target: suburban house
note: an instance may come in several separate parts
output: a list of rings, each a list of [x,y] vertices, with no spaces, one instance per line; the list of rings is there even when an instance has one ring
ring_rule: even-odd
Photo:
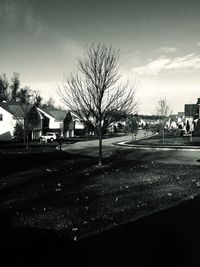
[[[148,122],[141,118],[140,118],[138,122],[138,127],[141,127],[142,128],[146,126],[147,123],[148,125]]]
[[[170,116],[169,114],[170,125],[170,129],[178,129],[178,114],[171,114]]]
[[[176,114],[173,114],[169,115],[170,116],[166,119],[165,128],[168,129],[174,129],[178,128],[177,125],[177,121],[176,123],[177,117],[177,115]]]
[[[152,126],[158,125],[160,122],[160,120],[159,119],[155,117],[155,119],[153,116],[149,115],[145,115],[144,118],[140,118],[138,122],[138,127],[144,128],[148,128]]]
[[[29,112],[28,117],[28,121],[30,126],[30,130],[32,134],[32,140],[39,139],[41,135],[46,133],[47,132],[54,132],[64,136],[63,137],[74,137],[75,123],[70,113],[59,109],[53,108],[42,108],[34,106],[33,106]]]
[[[178,112],[177,123],[179,130],[182,130],[184,128],[185,122],[185,113],[183,112]]]
[[[173,114],[169,115],[169,117],[166,123],[166,128],[171,129],[179,129],[179,130],[183,129],[185,121],[184,112],[178,112],[178,114]]]
[[[13,102],[8,102],[2,101],[4,102],[0,102],[0,140],[9,141],[11,141],[12,140],[14,135],[15,129],[17,123],[21,125],[25,124],[24,123],[24,117],[27,111],[28,112],[30,110],[30,106],[26,104],[17,103]]]

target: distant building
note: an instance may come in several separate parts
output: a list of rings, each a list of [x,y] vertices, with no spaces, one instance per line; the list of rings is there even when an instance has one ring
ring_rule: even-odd
[[[182,130],[184,128],[185,122],[185,113],[183,112],[178,112],[178,114],[173,114],[169,115],[168,120],[166,122],[166,128],[169,129],[177,129]]]
[[[170,116],[169,114],[168,120],[167,118],[165,128],[170,129],[178,129],[177,121],[178,119],[178,115],[176,114],[171,114]]]
[[[177,123],[179,131],[180,129],[181,131],[184,127],[185,123],[185,113],[183,112],[178,112]]]

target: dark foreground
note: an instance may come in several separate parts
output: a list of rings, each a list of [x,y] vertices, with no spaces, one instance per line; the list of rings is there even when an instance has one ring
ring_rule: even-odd
[[[139,266],[170,266],[174,264],[178,266],[199,266],[200,232],[200,201],[199,190],[200,184],[199,167],[195,166],[169,165],[123,160],[123,155],[106,160],[104,169],[94,169],[95,159],[55,152],[53,151],[37,153],[9,153],[0,155],[2,176],[0,180],[1,191],[0,216],[0,254],[1,266]],[[152,210],[169,207],[172,203],[176,204],[190,195],[198,195],[193,199],[185,201],[171,208],[143,217]],[[136,215],[144,218],[120,225],[124,221],[128,221]],[[68,224],[67,232],[62,229]],[[50,204],[52,210],[45,210]],[[73,223],[73,219],[76,223],[77,231]],[[113,226],[108,231],[106,226]],[[59,182],[63,186],[57,188]],[[95,234],[97,228],[101,231]],[[7,162],[11,162],[9,168]]]
[[[63,238],[57,233],[53,231],[43,231],[23,229],[8,230],[7,226],[1,226],[1,263],[4,262],[3,266],[156,266],[199,266],[200,232],[199,228],[200,222],[200,197],[196,197],[194,200],[190,200],[175,207],[158,213],[139,220],[116,228],[86,239],[79,242],[75,242],[67,238]]]

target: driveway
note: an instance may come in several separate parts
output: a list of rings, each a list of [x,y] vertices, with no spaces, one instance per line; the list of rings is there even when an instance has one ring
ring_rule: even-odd
[[[103,157],[108,157],[112,155],[112,153],[116,153],[118,151],[126,151],[130,152],[124,156],[129,159],[134,159],[146,161],[153,161],[165,163],[176,164],[181,164],[200,165],[199,158],[200,160],[200,151],[187,151],[179,149],[175,150],[166,150],[142,149],[138,149],[134,147],[123,146],[119,146],[112,144],[124,141],[129,141],[132,139],[132,135],[131,134],[127,135],[113,138],[103,139]],[[98,140],[91,141],[79,142],[72,144],[62,144],[62,150],[67,152],[95,157],[98,157]],[[144,137],[144,131],[138,131],[137,139]]]

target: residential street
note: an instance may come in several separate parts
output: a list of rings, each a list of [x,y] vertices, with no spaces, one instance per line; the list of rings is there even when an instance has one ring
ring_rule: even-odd
[[[115,143],[125,141],[129,141],[133,138],[131,134],[129,135],[106,139],[103,140],[103,156],[105,157],[109,156],[117,151],[125,151],[129,152],[125,156],[129,159],[136,159],[146,161],[153,161],[165,163],[178,164],[183,164],[200,165],[200,162],[196,161],[200,159],[200,151],[195,151],[187,150],[189,151],[181,150],[165,150],[159,149],[161,150],[153,149],[138,149],[133,147],[117,146],[112,144]],[[71,153],[81,154],[84,155],[96,157],[98,156],[98,139],[93,141],[80,142],[72,144],[62,145],[62,150]],[[138,131],[137,139],[144,137],[144,131]]]

